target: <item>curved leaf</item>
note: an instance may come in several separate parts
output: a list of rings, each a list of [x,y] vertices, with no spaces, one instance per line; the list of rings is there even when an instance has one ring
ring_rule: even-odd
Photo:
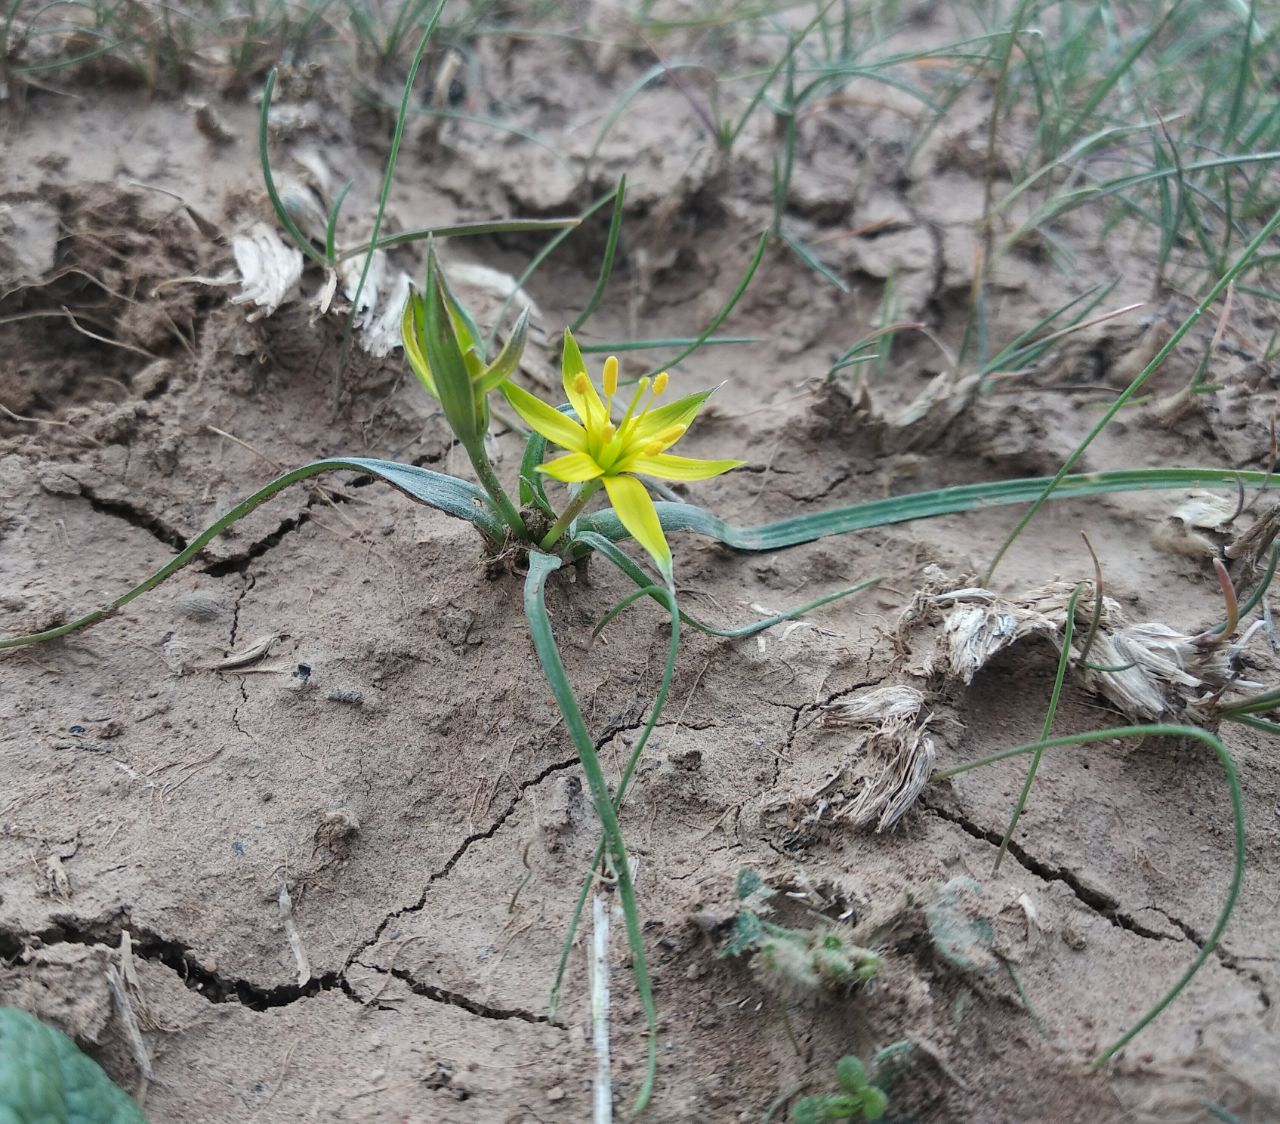
[[[1242,793],[1238,773],[1230,753],[1214,734],[1195,726],[1167,724],[1151,724],[1115,728],[1044,739],[1038,742],[1009,749],[934,773],[931,781],[936,782],[1012,757],[1030,754],[1036,757],[1045,750],[1075,745],[1091,745],[1126,738],[1168,737],[1196,739],[1202,742],[1217,756],[1225,774],[1230,794],[1233,823],[1233,868],[1229,887],[1214,927],[1185,972],[1145,1015],[1092,1062],[1092,1071],[1101,1068],[1165,1010],[1177,997],[1216,949],[1233,912],[1243,883],[1246,847]]]
[[[852,531],[969,510],[1034,500],[1044,492],[1051,478],[1030,478],[970,484],[871,501],[748,528],[736,527],[694,505],[662,501],[655,504],[664,531],[690,530],[739,550],[756,552],[777,550]],[[1066,499],[1128,491],[1247,486],[1262,488],[1269,478],[1267,473],[1205,468],[1168,468],[1164,469],[1110,471],[1064,476],[1049,498]],[[628,535],[612,511],[600,511],[578,519],[579,531],[592,531],[617,542]]]
[[[62,625],[37,633],[0,639],[0,651],[54,639],[109,618],[130,601],[160,584],[188,563],[215,537],[290,485],[324,472],[347,470],[377,477],[415,501],[471,522],[492,542],[502,542],[502,525],[495,516],[483,490],[467,482],[424,468],[384,460],[360,458],[334,459],[317,461],[282,475],[238,504],[199,534],[187,547],[145,580],[109,603]]]

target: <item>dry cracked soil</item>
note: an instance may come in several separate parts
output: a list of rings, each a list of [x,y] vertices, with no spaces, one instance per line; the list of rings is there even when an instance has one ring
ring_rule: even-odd
[[[74,1036],[157,1121],[572,1121],[590,1118],[589,940],[576,943],[556,1020],[546,1006],[571,909],[599,836],[575,752],[533,656],[515,568],[486,566],[475,530],[351,472],[295,485],[220,537],[174,578],[91,630],[4,656],[0,672],[0,1002],[29,1008]],[[899,624],[904,608],[941,572],[958,585],[988,563],[1017,510],[993,506],[756,555],[674,535],[685,607],[731,626],[875,575],[876,588],[746,640],[685,635],[670,700],[624,807],[659,1015],[657,1086],[649,1121],[759,1121],[781,1093],[829,1087],[837,1057],[915,1043],[891,1093],[891,1120],[1207,1120],[1211,1105],[1253,1122],[1280,1119],[1276,1020],[1280,846],[1275,742],[1239,726],[1223,731],[1244,783],[1248,868],[1237,912],[1221,944],[1183,995],[1099,1075],[1087,1063],[1168,990],[1210,934],[1231,876],[1230,807],[1219,764],[1200,744],[1147,739],[1050,752],[1000,871],[991,866],[1026,764],[1016,759],[930,786],[891,830],[866,830],[844,814],[869,778],[858,741],[829,708],[887,682],[931,686]],[[339,375],[342,298],[323,316],[308,303],[324,278],[313,268],[274,313],[240,302],[231,239],[272,218],[256,156],[258,70],[243,91],[209,66],[180,91],[149,91],[104,67],[56,74],[9,102],[0,198],[0,632],[9,636],[57,624],[124,591],[279,470],[334,454],[394,459],[467,475],[466,461],[396,350],[379,358],[356,347]],[[671,370],[679,387],[724,384],[684,444],[693,455],[743,456],[744,469],[680,492],[740,526],[946,485],[1050,474],[1191,304],[1176,293],[1150,303],[1150,246],[1068,215],[1056,235],[1079,249],[1080,275],[1064,278],[1034,249],[1009,251],[993,275],[992,331],[1007,342],[1097,275],[1121,278],[1109,305],[1149,304],[1080,334],[1019,382],[963,389],[930,338],[902,332],[886,365],[826,376],[833,358],[875,327],[892,276],[900,319],[920,319],[952,350],[963,332],[982,202],[983,92],[963,100],[918,146],[904,143],[905,106],[884,87],[803,121],[785,220],[847,287],[840,291],[776,241],[724,330],[760,337],[752,345],[705,348]],[[643,44],[494,34],[477,41],[451,91],[456,106],[518,128],[412,114],[386,213],[389,231],[461,221],[574,214],[629,176],[624,236],[606,300],[582,341],[696,335],[730,294],[770,219],[774,118],[762,109],[725,161],[677,82],[651,82],[597,145],[603,113],[654,61]],[[1050,505],[997,573],[1002,593],[1094,578],[1078,534],[1088,531],[1111,595],[1131,617],[1198,632],[1221,616],[1212,534],[1170,518],[1184,495],[1151,492]],[[1196,328],[1149,389],[1086,454],[1083,470],[1180,464],[1266,468],[1278,370],[1263,357],[1268,330],[1242,302],[1220,352],[1219,394],[1169,408],[1214,328]],[[325,201],[351,177],[339,242],[368,237],[402,74],[378,80],[338,45],[280,74],[270,142],[281,184]],[[575,686],[611,778],[643,723],[667,649],[666,619],[641,605],[589,643],[592,626],[627,589],[599,564],[552,580],[549,605]],[[878,934],[881,973],[860,991],[814,999],[775,989],[743,959],[716,956],[742,867],[781,890],[806,925],[840,923]],[[929,724],[943,766],[1037,739],[1058,663],[1052,644],[1034,637],[1008,647],[947,698]],[[529,277],[537,330],[521,377],[548,390],[558,333],[585,304],[598,271],[607,207]],[[644,1027],[619,926],[611,950],[615,1095],[621,1112],[643,1077]],[[967,877],[990,947],[972,963],[941,950],[921,905]],[[445,266],[519,273],[547,235],[508,234],[449,241]],[[1124,721],[1106,700],[1068,678],[1054,732],[1098,730]],[[726,32],[711,44],[725,73],[760,59],[761,45]],[[493,447],[501,473],[514,475],[522,440],[499,417]],[[1259,637],[1249,674],[1265,681],[1276,661]],[[125,1005],[138,1022],[150,1079],[123,1023]],[[391,255],[416,276],[420,243]],[[624,374],[639,375],[648,355],[624,353]],[[903,413],[929,387],[943,404]],[[430,53],[421,101],[444,63]],[[114,999],[108,969],[132,968]]]

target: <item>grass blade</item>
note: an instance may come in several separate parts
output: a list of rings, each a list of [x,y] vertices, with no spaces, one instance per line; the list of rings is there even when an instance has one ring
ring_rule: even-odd
[[[752,259],[734,291],[700,336],[660,368],[648,373],[652,375],[667,367],[673,367],[698,350],[723,322],[744,294],[762,259],[769,239],[769,232],[765,231],[761,235]]]
[[[493,321],[493,326],[486,340],[486,350],[491,350],[499,327],[505,318],[511,303],[516,293],[522,291],[528,279],[542,263],[572,232],[579,225],[615,197],[616,192],[610,192],[594,201],[579,217],[575,224],[556,233],[538,253],[531,260],[516,280],[516,284],[503,303]]]
[[[1060,656],[1045,720],[1042,727],[1041,740],[1049,739],[1070,660],[1076,605],[1083,586],[1077,584],[1070,597],[1066,612]],[[1008,825],[1000,844],[993,868],[993,874],[998,871],[1018,822],[1024,809],[1044,752],[1042,747],[1034,753]],[[1097,603],[1101,605],[1101,594],[1096,592]]]
[[[450,224],[416,229],[378,237],[374,248],[385,249],[438,237],[451,237],[485,235],[501,233],[535,233],[548,230],[570,230],[577,227],[581,220],[577,218],[557,218],[553,219],[499,220]],[[370,243],[362,244],[339,252],[338,259],[344,260],[369,251]]]
[[[51,640],[108,619],[135,598],[159,585],[188,563],[219,534],[290,485],[324,472],[348,470],[380,478],[415,501],[471,522],[492,542],[502,542],[502,527],[490,508],[488,498],[481,488],[450,476],[415,466],[373,459],[351,458],[321,460],[283,474],[241,502],[205,529],[179,553],[142,582],[105,605],[59,626],[37,633],[0,639],[0,650],[12,649]]]
[[[764,337],[747,336],[733,337],[726,336],[722,337],[709,336],[696,340],[690,337],[659,338],[628,341],[608,341],[589,344],[579,341],[579,349],[584,354],[617,353],[668,348],[687,348],[693,343],[699,347],[747,344],[762,342]]]
[[[1124,738],[1173,737],[1199,740],[1211,749],[1220,761],[1229,786],[1233,820],[1233,870],[1227,894],[1213,929],[1189,967],[1173,986],[1145,1015],[1093,1061],[1091,1068],[1096,1071],[1110,1060],[1169,1006],[1198,972],[1217,946],[1233,912],[1243,882],[1245,863],[1245,839],[1243,801],[1238,774],[1232,757],[1216,736],[1198,727],[1167,724],[1154,724],[1109,729],[1049,739],[1007,750],[935,773],[932,780],[936,782],[1015,756],[1040,753],[1048,749],[1074,745],[1086,745]]]
[[[386,208],[402,141],[412,88],[418,71],[447,0],[439,0],[425,27],[406,76],[387,161],[367,253],[351,303],[343,335],[338,362],[338,372],[344,371],[360,301],[372,264],[374,254],[377,248]]]
[[[570,326],[570,330],[576,333],[596,309],[601,302],[611,274],[622,222],[626,185],[626,178],[624,174],[619,181],[615,197],[614,207],[599,275],[595,287],[582,311]]]
[[[277,218],[300,251],[314,262],[323,267],[328,265],[325,257],[299,229],[280,198],[271,169],[268,147],[268,132],[269,112],[278,69],[272,68],[268,73],[263,91],[259,123],[259,154],[265,188]]]
[[[736,628],[722,629],[706,624],[683,610],[679,612],[680,620],[702,633],[724,639],[740,639],[752,636],[777,624],[796,619],[816,608],[873,587],[883,579],[871,578],[815,599],[793,608]],[[588,531],[575,535],[574,542],[601,554],[635,582],[642,592],[665,604],[664,590],[656,586],[640,567],[611,541],[598,533]]]
[[[1280,209],[1243,251],[1156,354],[1121,393],[1067,458],[1058,472],[1046,486],[1023,517],[1005,539],[984,575],[982,585],[987,585],[1007,552],[1053,492],[1064,482],[1071,468],[1122,407],[1160,366],[1208,309],[1237,277],[1243,273],[1256,253],[1280,226]]]
[[[545,604],[545,583],[548,576],[560,568],[560,557],[535,551],[530,553],[524,600],[526,617],[537,657],[580,757],[584,773],[604,834],[603,848],[608,857],[618,890],[637,988],[648,1026],[646,1075],[632,1110],[638,1114],[647,1105],[656,1077],[656,1012],[629,862],[615,808],[591,737],[559,653]]]

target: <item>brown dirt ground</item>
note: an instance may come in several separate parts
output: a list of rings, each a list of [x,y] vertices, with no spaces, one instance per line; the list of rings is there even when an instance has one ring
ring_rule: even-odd
[[[589,1118],[591,1061],[585,946],[575,951],[560,1021],[548,1024],[545,1001],[573,898],[598,834],[575,755],[537,667],[520,612],[521,578],[487,576],[473,530],[366,481],[333,478],[291,490],[228,533],[177,578],[94,630],[4,659],[0,711],[0,1000],[34,1010],[75,1035],[127,1089],[141,1088],[103,973],[125,930],[133,942],[145,1039],[155,1071],[144,1104],[153,1121],[569,1121]],[[898,673],[893,625],[932,563],[955,575],[982,568],[1012,521],[1006,508],[875,530],[767,556],[739,554],[684,536],[676,547],[686,603],[717,620],[740,622],[875,574],[877,591],[819,611],[809,624],[734,643],[688,636],[667,714],[642,764],[625,811],[661,1018],[654,1122],[759,1120],[780,1091],[828,1083],[835,1059],[912,1038],[922,1050],[894,1100],[894,1120],[1201,1120],[1210,1101],[1249,1121],[1280,1119],[1273,995],[1280,948],[1276,750],[1261,734],[1225,731],[1245,781],[1249,869],[1237,918],[1192,988],[1100,1077],[1085,1065],[1172,984],[1211,929],[1229,876],[1229,811],[1217,764],[1197,747],[1134,743],[1050,754],[1001,873],[990,866],[1023,766],[1014,761],[938,786],[892,831],[877,835],[814,816],[812,793],[845,762],[849,733],[819,720],[823,705]],[[148,572],[281,466],[341,452],[464,470],[440,418],[394,357],[357,360],[334,393],[335,328],[297,303],[252,324],[223,288],[184,281],[230,268],[225,236],[269,215],[256,164],[253,104],[202,88],[235,141],[206,137],[184,98],[67,80],[29,89],[8,123],[0,205],[53,208],[57,266],[0,298],[0,404],[31,421],[0,420],[0,633],[30,631],[97,604]],[[694,454],[746,456],[746,470],[696,487],[694,500],[741,524],[938,485],[1050,473],[1188,303],[1177,296],[1089,332],[1012,390],[981,396],[942,427],[906,432],[884,422],[943,366],[932,344],[902,337],[868,407],[823,377],[832,356],[870,329],[892,272],[903,316],[921,316],[953,348],[962,329],[981,195],[982,98],[963,103],[908,162],[901,108],[879,89],[804,124],[789,219],[807,239],[887,220],[878,232],[820,243],[845,295],[775,247],[728,328],[767,337],[749,349],[706,349],[674,373],[689,388],[729,380],[687,443]],[[411,126],[390,204],[396,225],[571,212],[627,172],[633,185],[620,268],[585,339],[696,332],[733,287],[769,214],[769,115],[760,113],[728,167],[719,167],[687,101],[668,85],[643,94],[586,167],[603,105],[652,63],[643,50],[488,37],[466,96],[565,148],[567,159],[476,125]],[[838,1002],[784,1005],[739,962],[722,960],[694,917],[729,906],[740,867],[839,896],[872,925],[956,875],[973,876],[1046,1034],[1040,1033],[1004,972],[964,973],[937,956],[908,909],[873,987]],[[1093,576],[1077,534],[1088,530],[1111,590],[1136,617],[1198,630],[1221,610],[1210,563],[1158,545],[1176,494],[1057,504],[1019,544],[999,577],[1004,590]],[[1150,406],[1127,413],[1088,454],[1085,468],[1185,464],[1264,468],[1278,372],[1255,358],[1268,331],[1237,311],[1219,377],[1229,388],[1169,423]],[[550,600],[566,658],[607,766],[617,768],[652,696],[667,637],[661,617],[642,607],[589,647],[590,625],[624,592],[620,579],[597,566],[588,581],[554,581]],[[390,128],[338,54],[316,72],[286,74],[278,99],[299,112],[275,140],[281,174],[302,175],[298,152],[318,149],[340,180],[352,174],[348,237],[366,231]],[[1092,277],[1122,275],[1110,307],[1149,296],[1150,248],[1081,216],[1057,230],[1082,256],[1074,279],[1032,255],[1011,254],[997,272],[995,331],[1010,339]],[[1037,738],[1057,660],[1047,645],[1024,644],[991,663],[936,732],[946,764]],[[591,291],[600,229],[570,240],[529,284],[552,339]],[[643,1068],[643,1027],[620,940],[613,945],[617,1098],[628,1104]],[[450,246],[453,256],[517,272],[537,243],[512,237]],[[1098,729],[1120,721],[1099,699],[1069,687],[1054,730]],[[1212,324],[1155,381],[1158,398],[1184,384]],[[277,636],[268,658],[243,672],[209,667],[266,635]],[[282,886],[310,965],[302,981],[282,920]],[[724,68],[743,70],[754,47],[725,35]],[[496,447],[509,473],[520,443],[503,433]]]

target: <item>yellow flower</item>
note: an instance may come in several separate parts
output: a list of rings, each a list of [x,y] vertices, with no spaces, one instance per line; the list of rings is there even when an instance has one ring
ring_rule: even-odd
[[[566,395],[578,421],[509,382],[501,387],[511,405],[532,429],[569,452],[538,468],[548,476],[569,483],[601,482],[621,523],[669,576],[672,556],[653,502],[636,474],[669,480],[690,481],[713,477],[744,464],[738,460],[705,460],[672,455],[666,452],[686,431],[711,391],[700,392],[660,406],[656,404],[668,386],[668,373],[640,379],[620,420],[613,421],[614,402],[618,389],[618,362],[615,356],[605,360],[602,382],[603,398],[589,377],[579,349],[570,332],[565,333],[563,380]]]

